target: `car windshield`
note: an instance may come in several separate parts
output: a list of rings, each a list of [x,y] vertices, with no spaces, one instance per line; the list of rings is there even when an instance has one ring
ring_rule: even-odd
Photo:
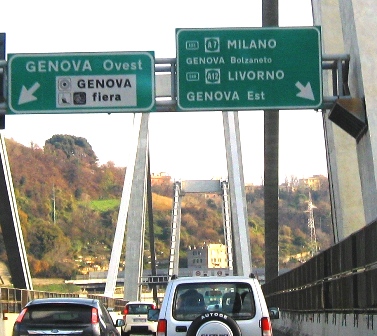
[[[23,319],[24,322],[43,323],[71,323],[91,323],[91,307],[89,306],[63,304],[65,305],[48,304],[50,305],[37,305],[28,307],[28,309]]]
[[[192,320],[202,313],[210,311],[219,311],[228,315],[237,320],[244,319],[252,319],[255,315],[255,306],[253,293],[249,284],[245,283],[194,283],[181,285],[177,286],[173,307],[173,315],[176,320]]]
[[[147,314],[149,309],[153,308],[151,304],[130,304],[126,307],[128,307],[128,313],[131,314]]]

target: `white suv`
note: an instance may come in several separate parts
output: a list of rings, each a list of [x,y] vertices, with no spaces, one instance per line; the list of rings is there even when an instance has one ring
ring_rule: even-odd
[[[212,335],[249,336],[272,335],[272,330],[270,318],[279,318],[278,308],[271,309],[271,317],[268,309],[258,280],[251,273],[250,277],[239,276],[174,278],[168,283],[163,302],[159,314],[157,336],[189,336]],[[152,319],[153,311],[150,315]]]
[[[153,302],[131,301],[125,305],[123,312],[123,317],[125,324],[121,329],[121,336],[128,336],[131,334],[149,334],[156,335],[157,327],[157,321],[148,321],[148,311],[156,308]]]

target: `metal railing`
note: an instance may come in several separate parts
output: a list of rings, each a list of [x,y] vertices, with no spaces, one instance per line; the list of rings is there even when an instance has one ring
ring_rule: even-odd
[[[331,72],[331,76],[328,77],[331,79],[330,87],[332,88],[332,96],[323,96],[323,109],[331,109],[337,99],[342,98],[351,98],[350,93],[348,82],[349,67],[350,57],[348,54],[336,54],[332,55],[322,55],[322,70]]]
[[[282,275],[263,285],[263,289],[269,306],[277,306],[284,311],[311,312],[332,312],[377,314],[377,220],[362,229],[356,232],[341,242],[318,254],[301,266]]]
[[[176,58],[155,58],[155,75],[163,80],[158,82],[163,84],[155,88],[165,87],[161,90],[157,90],[156,103],[156,111],[177,111],[177,85]],[[348,86],[348,77],[350,56],[347,54],[336,54],[334,55],[322,55],[322,70],[327,71],[331,71],[332,89],[332,96],[327,96],[323,97],[323,109],[330,109],[337,99],[346,97],[350,98]],[[7,84],[6,79],[7,61],[3,60],[0,60],[0,78],[3,82],[3,88],[4,92],[0,92],[0,114],[5,114],[7,109],[7,103],[1,100],[7,96]]]
[[[23,289],[19,289],[4,287],[0,287],[0,314],[5,312],[12,313],[19,313],[26,304],[30,301],[34,299],[42,298],[61,297],[79,297],[79,294],[69,293],[57,293],[40,291],[36,291]],[[111,309],[115,311],[122,311],[125,305],[129,301],[121,300],[123,299],[110,298],[98,295],[88,294],[86,297],[99,300],[104,304],[106,308]]]

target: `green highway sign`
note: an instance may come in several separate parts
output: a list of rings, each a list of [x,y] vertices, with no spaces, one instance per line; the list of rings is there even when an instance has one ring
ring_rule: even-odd
[[[241,28],[221,29],[217,28],[203,29],[176,29],[177,61],[177,102],[179,110],[238,110],[283,109],[299,109],[320,108],[322,104],[322,70],[321,47],[321,32],[319,27],[271,27],[267,28]]]
[[[115,52],[113,53],[75,53],[41,54],[12,54],[8,56],[8,105],[9,113],[18,114],[99,112],[107,113],[114,112],[147,112],[155,110],[155,77],[154,52]]]

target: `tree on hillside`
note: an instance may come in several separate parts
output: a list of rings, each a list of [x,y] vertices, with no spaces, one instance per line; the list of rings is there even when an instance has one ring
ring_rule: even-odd
[[[68,135],[64,135],[58,134],[60,135],[55,135],[49,139],[45,141],[45,146],[51,145],[53,148],[61,150],[65,153],[68,159],[72,159],[74,158],[88,162],[90,164],[96,164],[98,159],[93,150],[91,146],[85,138]]]

